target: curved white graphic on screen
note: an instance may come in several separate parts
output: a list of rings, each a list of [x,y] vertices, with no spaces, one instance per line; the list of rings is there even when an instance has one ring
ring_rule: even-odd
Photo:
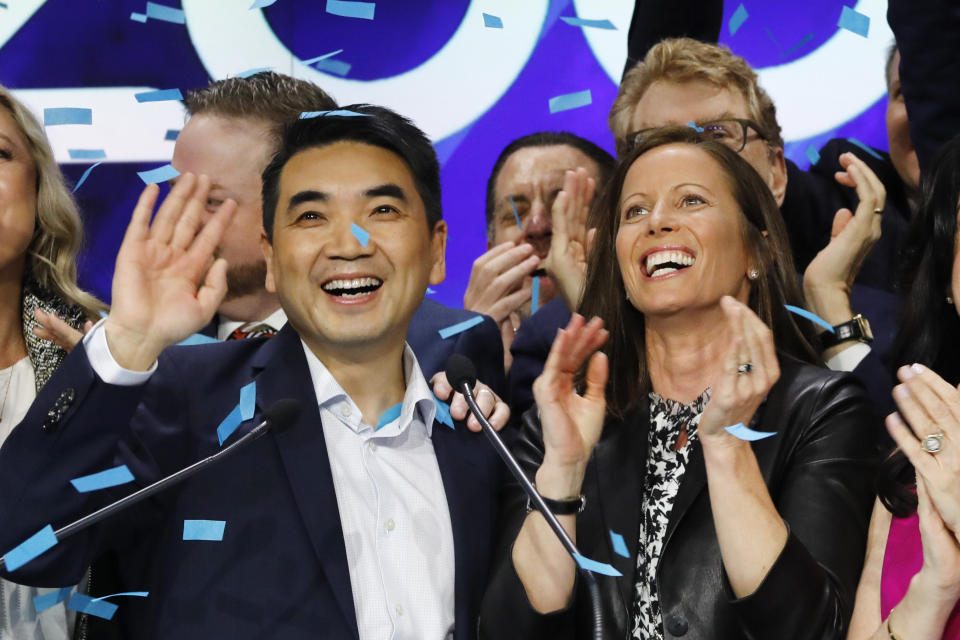
[[[266,67],[312,81],[324,88],[341,104],[366,102],[388,106],[411,118],[436,142],[479,119],[510,88],[534,50],[546,15],[548,0],[498,0],[472,1],[461,24],[447,43],[432,57],[418,67],[393,77],[370,81],[359,81],[324,74],[300,62],[276,36],[260,10],[249,10],[250,0],[234,0],[228,3],[205,0],[183,0],[189,34],[201,61],[211,76],[220,79],[254,68]],[[316,43],[316,56],[343,48],[336,58],[350,62],[351,43],[331,41]],[[482,16],[484,12],[501,17],[504,29],[485,28]]]
[[[858,0],[855,9],[870,18],[869,38],[865,38],[841,28],[816,50],[801,58],[785,64],[759,69],[760,82],[774,101],[785,141],[800,140],[826,132],[854,118],[871,106],[886,93],[884,66],[889,45],[893,42],[893,35],[886,21],[887,0]],[[584,18],[608,18],[618,30],[583,29],[589,46],[611,80],[618,85],[626,59],[626,42],[633,4],[632,0],[573,0],[577,15]]]
[[[6,44],[9,39],[20,29],[22,25],[28,21],[39,8],[46,3],[46,0],[9,0],[4,8],[0,10],[2,13],[2,21],[0,21],[0,47]]]
[[[92,109],[92,125],[52,125],[45,128],[58,163],[79,163],[90,164],[92,160],[70,160],[68,149],[101,149],[105,151],[107,162],[167,162],[172,156],[174,142],[165,139],[167,130],[180,130],[184,122],[184,109],[179,101],[138,103],[133,94],[155,89],[155,87],[109,87],[95,88],[23,89],[14,91],[15,96],[30,108],[42,123],[44,108],[76,107]]]

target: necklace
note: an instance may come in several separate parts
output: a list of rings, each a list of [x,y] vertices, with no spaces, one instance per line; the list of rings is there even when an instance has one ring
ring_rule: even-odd
[[[3,420],[3,414],[6,406],[7,398],[12,381],[12,380],[14,366],[9,367],[7,375],[7,380],[4,391],[3,398],[2,402],[0,402],[0,422],[4,421]]]

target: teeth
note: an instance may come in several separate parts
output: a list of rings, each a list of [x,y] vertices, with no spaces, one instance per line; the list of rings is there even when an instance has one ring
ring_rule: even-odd
[[[383,283],[381,279],[370,277],[347,279],[340,279],[331,281],[322,285],[323,291],[335,291],[349,289],[355,289],[363,287],[376,287]],[[343,294],[349,296],[355,294]]]
[[[661,275],[678,270],[672,267],[665,267],[658,269],[659,265],[670,263],[683,266],[692,266],[695,261],[694,257],[683,251],[669,250],[664,250],[648,255],[646,261],[646,268],[648,275],[653,276],[654,274]]]

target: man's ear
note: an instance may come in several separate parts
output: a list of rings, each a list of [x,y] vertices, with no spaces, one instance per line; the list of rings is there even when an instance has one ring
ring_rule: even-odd
[[[261,230],[260,243],[260,247],[266,263],[266,270],[265,287],[268,292],[272,293],[276,293],[276,288],[273,261],[273,247],[265,232]]]
[[[784,154],[782,147],[768,147],[768,153],[770,161],[770,177],[769,186],[778,206],[782,206],[785,196],[787,185],[787,172]]]
[[[440,220],[435,223],[431,233],[431,251],[432,263],[429,280],[429,284],[436,285],[444,281],[445,277],[445,253],[447,237],[447,226],[444,220]]]

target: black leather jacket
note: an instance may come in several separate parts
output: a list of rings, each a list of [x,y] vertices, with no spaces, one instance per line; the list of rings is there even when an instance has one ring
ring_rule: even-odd
[[[758,590],[739,601],[732,594],[724,571],[710,507],[702,451],[696,442],[671,513],[658,570],[658,590],[666,639],[844,639],[862,566],[874,491],[875,443],[883,427],[856,378],[780,356],[782,375],[756,414],[757,429],[779,432],[777,436],[752,443],[759,465],[776,507],[790,529],[788,542]],[[646,405],[622,420],[608,420],[587,470],[583,488],[587,503],[577,520],[577,544],[582,555],[612,565],[624,575],[620,578],[599,576],[606,638],[627,638],[633,626],[636,547],[647,442],[648,415]],[[591,603],[583,581],[578,579],[573,600],[566,610],[541,616],[531,608],[510,559],[512,545],[525,516],[526,501],[517,483],[505,487],[497,562],[484,600],[479,624],[480,638],[591,638]],[[526,473],[532,478],[543,459],[542,438],[535,407],[525,415],[513,449]],[[626,559],[613,552],[610,531],[624,535],[632,555]]]

